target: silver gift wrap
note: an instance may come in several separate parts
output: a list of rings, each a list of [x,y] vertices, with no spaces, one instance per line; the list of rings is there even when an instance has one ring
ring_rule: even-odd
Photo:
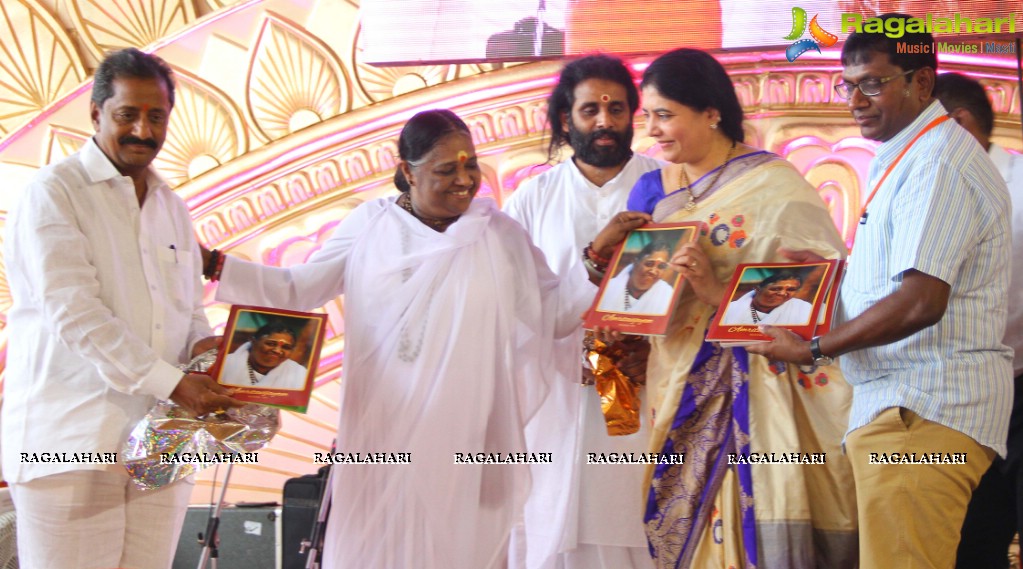
[[[259,450],[273,438],[280,426],[280,413],[278,409],[255,404],[230,409],[223,413],[196,417],[189,411],[170,401],[159,401],[133,429],[121,452],[121,459],[129,474],[138,486],[145,489],[159,488],[216,464],[252,462],[250,453]],[[182,369],[184,373],[205,373],[216,361],[216,350],[210,350],[194,359]]]

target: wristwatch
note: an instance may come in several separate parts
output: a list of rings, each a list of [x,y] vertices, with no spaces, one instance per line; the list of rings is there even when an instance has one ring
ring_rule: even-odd
[[[833,362],[833,358],[827,356],[822,353],[819,344],[820,336],[811,338],[809,346],[812,357],[816,366],[830,366]]]

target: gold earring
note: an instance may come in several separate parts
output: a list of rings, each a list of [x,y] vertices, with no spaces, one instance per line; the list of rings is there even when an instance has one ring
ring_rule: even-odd
[[[718,123],[713,123],[709,126],[713,129],[717,129],[718,127]]]

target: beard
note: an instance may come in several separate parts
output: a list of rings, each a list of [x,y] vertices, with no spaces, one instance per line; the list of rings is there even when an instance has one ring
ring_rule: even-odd
[[[631,124],[621,133],[608,129],[597,129],[588,134],[579,131],[569,119],[569,142],[575,154],[575,159],[596,167],[611,167],[620,165],[627,161],[632,155],[631,144],[633,137],[633,128]],[[616,143],[609,146],[598,146],[595,141],[602,136],[608,136]]]

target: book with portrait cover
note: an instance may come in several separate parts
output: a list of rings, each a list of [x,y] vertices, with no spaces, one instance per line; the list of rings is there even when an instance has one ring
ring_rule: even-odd
[[[265,307],[234,305],[231,309],[224,335],[224,340],[210,375],[218,383],[234,390],[234,399],[305,413],[310,399],[320,353],[326,334],[326,314],[299,312]]]
[[[821,308],[818,324],[813,334],[814,336],[823,335],[830,331],[833,325],[837,308],[838,296],[844,274],[846,264],[845,261],[841,261],[837,264],[831,286],[828,290]]]
[[[770,337],[759,331],[759,325],[765,324],[787,328],[807,340],[830,329],[833,320],[840,280],[845,262],[837,259],[802,263],[751,263],[738,265],[732,277],[721,304],[708,326],[707,341],[719,342],[723,346],[741,346],[770,341]]]
[[[682,289],[683,277],[669,267],[668,261],[685,244],[695,241],[699,237],[700,225],[697,221],[676,223],[648,224],[631,232],[615,251],[595,299],[584,321],[584,328],[609,327],[627,334],[642,335],[664,335],[671,315]]]

